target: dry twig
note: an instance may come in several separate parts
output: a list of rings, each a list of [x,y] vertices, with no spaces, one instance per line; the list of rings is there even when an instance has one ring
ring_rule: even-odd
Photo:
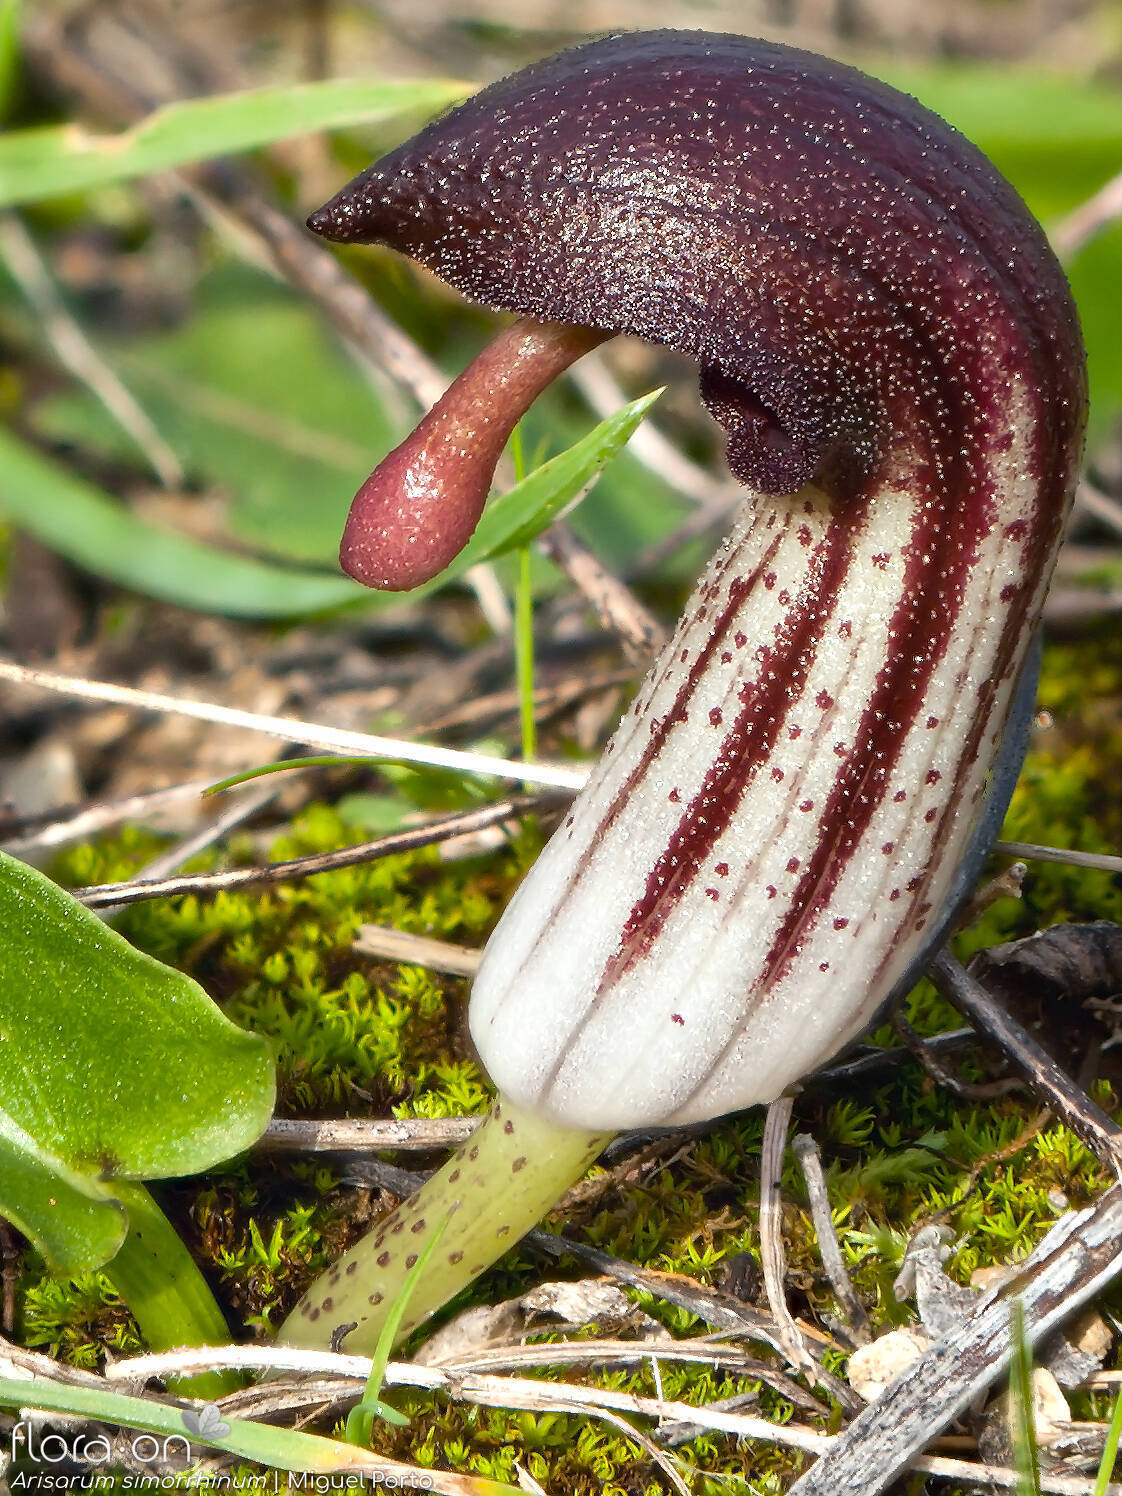
[[[899,1004],[891,1009],[890,1019],[893,1029],[909,1052],[915,1057],[932,1080],[963,1100],[991,1100],[1019,1089],[1023,1083],[1017,1079],[1005,1078],[991,1082],[975,1083],[963,1081],[949,1066],[944,1064],[929,1040],[919,1035],[909,1022]]]
[[[1078,507],[1110,527],[1117,533],[1122,534],[1122,504],[1102,491],[1084,477],[1077,490],[1076,501]]]
[[[1122,215],[1122,172],[1108,181],[1089,198],[1069,213],[1054,227],[1050,236],[1060,258],[1071,259],[1087,243],[1114,220]]]
[[[997,841],[992,850],[1003,855],[1009,855],[1030,860],[1052,862],[1107,871],[1115,873],[1122,872],[1122,856],[1055,848],[1032,843]]]
[[[211,703],[164,695],[114,683],[65,676],[0,660],[0,678],[88,700],[103,701],[261,732],[293,743],[304,744],[328,751],[452,769],[463,773],[488,775],[527,783],[577,789],[584,783],[588,772],[544,764],[528,764],[432,745],[333,728],[305,721],[259,714]]]
[[[787,1306],[785,1292],[785,1254],[782,1230],[781,1181],[787,1133],[793,1107],[793,1095],[782,1095],[767,1107],[761,1152],[759,1225],[761,1260],[766,1296],[773,1317],[780,1330],[784,1353],[792,1366],[802,1373],[814,1378],[817,1369],[807,1351],[797,1325]]]
[[[763,1419],[711,1405],[698,1408],[682,1403],[609,1390],[485,1375],[392,1362],[385,1372],[385,1385],[441,1390],[453,1398],[483,1406],[544,1412],[564,1412],[596,1417],[604,1410],[687,1424],[699,1431],[721,1432],[824,1456],[843,1442],[845,1435],[832,1438],[798,1423],[775,1424]],[[306,1373],[301,1381],[270,1381],[269,1388],[275,1409],[319,1406],[345,1386],[353,1399],[360,1395],[372,1364],[368,1358],[279,1347],[247,1346],[177,1351],[122,1360],[107,1368],[107,1380],[115,1384],[143,1384],[152,1378],[187,1375],[218,1368],[290,1370]],[[1014,1471],[936,1456],[917,1456],[909,1468],[959,1481],[1014,1487],[1018,1477]],[[1041,1487],[1057,1496],[1092,1496],[1092,1480],[1058,1477],[1042,1472]],[[260,1396],[260,1389],[248,1389],[222,1400],[222,1408],[234,1414]],[[1107,1496],[1122,1496],[1122,1486],[1109,1486]]]
[[[802,1169],[821,1259],[837,1301],[845,1316],[856,1344],[867,1344],[873,1336],[865,1309],[850,1280],[834,1226],[818,1146],[809,1134],[798,1133],[792,1140],[792,1149]]]
[[[214,819],[147,863],[142,869],[136,881],[149,883],[163,879],[201,852],[223,839],[227,833],[246,821],[276,798],[278,790],[275,784],[267,783],[253,786],[245,793],[238,797]],[[98,904],[95,910],[103,920],[109,921],[126,906],[122,904]]]
[[[473,977],[478,969],[482,951],[398,929],[370,924],[363,924],[352,947],[356,952],[386,960],[419,966],[453,975]]]
[[[482,1119],[474,1117],[446,1117],[391,1120],[353,1119],[308,1120],[300,1119],[274,1119],[254,1145],[255,1150],[273,1152],[376,1152],[384,1150],[434,1151],[458,1147],[475,1129]]]
[[[75,897],[92,909],[190,893],[206,894],[270,883],[279,883],[406,852],[489,827],[544,808],[549,802],[549,797],[536,796],[511,799],[335,851],[251,867],[157,879],[139,879],[72,890]]]
[[[60,363],[89,389],[143,453],[162,484],[174,488],[183,484],[184,474],[177,456],[129,389],[102,358],[63,303],[36,246],[22,219],[14,213],[0,214],[0,254],[37,315]]]
[[[212,780],[197,779],[146,792],[129,795],[113,801],[97,802],[20,820],[14,819],[0,827],[0,848],[16,856],[86,838],[126,820],[142,820],[153,812],[188,799],[202,797],[211,786]]]

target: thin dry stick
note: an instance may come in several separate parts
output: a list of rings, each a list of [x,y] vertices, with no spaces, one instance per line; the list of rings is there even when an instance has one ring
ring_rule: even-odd
[[[628,667],[615,670],[591,673],[573,677],[554,684],[536,687],[532,694],[536,717],[540,721],[589,695],[595,695],[613,687],[620,687],[634,680],[634,671]],[[517,712],[522,698],[514,687],[505,690],[466,699],[438,716],[425,718],[415,730],[426,733],[437,733],[453,727],[473,726],[505,714]]]
[[[720,526],[727,527],[733,511],[744,498],[746,491],[738,486],[730,486],[722,495],[713,497],[705,506],[700,506],[668,535],[652,543],[640,552],[633,565],[632,575],[645,576],[666,562],[686,545]]]
[[[827,1453],[792,1487],[790,1496],[876,1496],[905,1468],[916,1465],[916,1455],[1007,1370],[1012,1350],[1011,1302],[1015,1296],[1021,1300],[1026,1341],[1035,1346],[1122,1272],[1122,1189],[1115,1185],[1092,1207],[1059,1220],[1014,1276],[980,1297],[974,1310],[900,1375],[831,1445]]]
[[[274,1119],[254,1145],[254,1151],[283,1152],[376,1152],[386,1150],[416,1150],[425,1152],[457,1147],[470,1136],[482,1119],[473,1117],[447,1117],[391,1120],[349,1119],[314,1120]]]
[[[361,755],[453,769],[467,774],[482,774],[534,784],[577,789],[585,782],[588,772],[544,764],[529,764],[441,747],[329,727],[299,720],[258,714],[216,704],[174,697],[109,682],[82,679],[0,661],[0,678],[89,700],[103,701],[261,732],[293,743],[304,744],[337,753]]]
[[[782,1231],[781,1181],[787,1134],[793,1107],[793,1096],[784,1094],[767,1107],[760,1162],[760,1196],[759,1219],[761,1259],[766,1296],[772,1315],[780,1329],[786,1355],[793,1366],[808,1376],[816,1376],[817,1369],[807,1351],[798,1328],[787,1306],[785,1294],[785,1254]]]
[[[664,1473],[681,1496],[693,1496],[690,1487],[679,1473],[674,1463],[674,1457],[658,1447],[650,1437],[638,1430],[621,1416],[605,1409],[599,1409],[595,1416],[614,1427],[630,1439],[634,1440],[647,1455],[650,1460]],[[656,1401],[662,1403],[661,1391]]]
[[[156,898],[192,894],[208,895],[217,892],[301,878],[417,849],[475,831],[542,809],[549,797],[516,797],[476,810],[330,852],[252,867],[158,879],[143,879],[72,889],[73,896],[92,909]]]
[[[784,1333],[772,1315],[685,1276],[643,1268],[578,1241],[570,1241],[538,1228],[525,1235],[524,1245],[555,1259],[570,1255],[621,1283],[626,1283],[668,1303],[684,1309],[720,1330],[763,1342],[785,1356],[789,1355]],[[812,1375],[847,1412],[857,1413],[862,1405],[861,1399],[838,1377],[818,1365]],[[839,1345],[813,1326],[799,1326],[805,1348],[817,1358]]]
[[[792,1149],[802,1169],[821,1259],[835,1295],[857,1344],[867,1344],[873,1337],[865,1309],[850,1280],[833,1222],[819,1150],[813,1137],[799,1132],[792,1140]]]
[[[500,1346],[425,1362],[448,1374],[494,1374],[510,1370],[563,1366],[593,1366],[605,1369],[624,1369],[650,1362],[657,1383],[657,1368],[660,1362],[707,1365],[733,1375],[756,1378],[767,1382],[789,1400],[817,1416],[827,1411],[821,1402],[773,1366],[731,1345],[691,1338],[684,1341],[575,1340],[547,1343],[523,1343]]]
[[[477,972],[482,956],[482,951],[398,929],[370,924],[363,924],[351,949],[359,953],[401,963],[415,965],[453,975],[471,977]]]
[[[153,812],[180,801],[200,797],[209,789],[213,780],[197,779],[159,789],[130,795],[113,801],[93,802],[83,807],[14,821],[12,835],[0,836],[0,848],[16,856],[86,838],[108,827],[127,820],[143,819]]]
[[[524,1239],[525,1245],[554,1259],[571,1256],[615,1280],[632,1286],[691,1313],[717,1329],[754,1339],[770,1346],[782,1355],[787,1354],[779,1328],[771,1314],[684,1276],[643,1268],[583,1243],[555,1235],[536,1227]]]
[[[1004,1078],[993,1082],[973,1083],[962,1080],[950,1066],[944,1064],[928,1041],[918,1034],[909,1022],[900,1006],[893,1006],[890,1016],[892,1027],[904,1045],[931,1078],[954,1095],[966,1100],[990,1100],[1003,1096],[1021,1088],[1023,1082],[1014,1078]]]
[[[852,1058],[815,1072],[804,1080],[804,1086],[808,1088],[823,1085],[847,1084],[871,1074],[898,1067],[912,1058],[910,1052],[902,1047],[882,1049],[865,1046]],[[977,1042],[977,1034],[973,1029],[964,1027],[933,1036],[927,1042],[931,1049],[941,1054],[955,1052]]]
[[[629,658],[644,666],[664,641],[665,634],[660,624],[634,596],[573,533],[566,525],[555,525],[538,538],[540,547],[565,573],[589,601],[603,624],[619,637]]]
[[[490,1407],[598,1415],[602,1408],[654,1418],[824,1455],[845,1437],[833,1438],[796,1423],[774,1424],[762,1418],[724,1410],[713,1405],[699,1407],[603,1389],[484,1375],[393,1362],[386,1368],[385,1385],[444,1391],[453,1398]],[[304,1383],[270,1382],[271,1392],[287,1391],[292,1399],[288,1406],[313,1406],[333,1395],[333,1388],[345,1386],[354,1397],[361,1392],[372,1364],[367,1358],[273,1347],[248,1346],[182,1350],[121,1360],[106,1368],[107,1382],[142,1385],[151,1378],[188,1375],[220,1368],[280,1371],[287,1369],[339,1380]],[[1011,1487],[1018,1481],[1015,1471],[941,1457],[921,1456],[911,1461],[910,1468],[948,1478]],[[1041,1474],[1041,1488],[1060,1496],[1092,1496],[1092,1480]],[[222,1400],[222,1408],[236,1412],[244,1398],[254,1399],[260,1389],[248,1389]],[[1107,1496],[1122,1496],[1122,1486],[1109,1486]]]
[[[1122,1160],[1122,1129],[1076,1085],[1031,1036],[1005,1011],[977,980],[970,975],[946,949],[932,963],[929,975],[938,991],[999,1047],[1008,1060],[1024,1075],[1034,1093],[1116,1174]]]
[[[822,1402],[774,1366],[731,1345],[691,1338],[687,1340],[630,1341],[600,1340],[501,1346],[459,1357],[442,1358],[438,1363],[443,1369],[491,1373],[557,1365],[590,1365],[610,1369],[630,1367],[649,1360],[656,1383],[662,1381],[657,1369],[661,1362],[703,1363],[731,1374],[762,1380],[796,1406],[818,1417],[828,1411]]]
[[[1122,172],[1112,178],[1090,197],[1064,217],[1053,229],[1050,237],[1060,258],[1070,259],[1092,238],[1122,214]]]
[[[1030,843],[999,841],[994,844],[993,850],[1003,855],[1009,855],[1030,860],[1052,862],[1113,872],[1122,872],[1122,856],[1110,854],[1092,853],[1056,848]]]
[[[44,331],[60,363],[95,395],[111,416],[140,448],[163,485],[170,487],[181,486],[185,478],[179,460],[138,401],[99,354],[61,300],[35,244],[21,218],[13,213],[0,214],[0,251],[12,275],[41,321]]]
[[[1117,532],[1122,534],[1122,504],[1100,490],[1084,477],[1077,488],[1076,503],[1083,510],[1101,521]]]
[[[635,1394],[417,1365],[413,1363],[391,1363],[386,1367],[384,1384],[442,1391],[485,1406],[556,1411],[596,1412],[600,1408],[697,1423],[728,1432],[819,1452],[830,1442],[827,1437],[795,1424],[773,1425],[765,1419],[703,1411],[680,1402],[665,1402]],[[151,1378],[192,1374],[196,1367],[281,1370],[290,1369],[353,1378],[357,1388],[364,1385],[372,1363],[367,1358],[331,1353],[307,1352],[283,1347],[233,1346],[167,1352],[119,1360],[105,1369],[108,1382],[144,1383]]]

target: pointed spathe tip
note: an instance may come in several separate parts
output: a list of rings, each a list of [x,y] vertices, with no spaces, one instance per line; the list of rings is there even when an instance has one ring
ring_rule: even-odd
[[[306,220],[306,226],[313,232],[323,237],[330,237],[333,224],[333,216],[329,204],[320,208],[308,216]]]

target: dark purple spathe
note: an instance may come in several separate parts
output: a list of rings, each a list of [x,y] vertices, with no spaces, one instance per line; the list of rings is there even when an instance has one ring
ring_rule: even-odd
[[[1079,429],[1085,396],[1079,331],[1064,277],[1040,230],[1015,193],[974,146],[916,101],[841,64],[776,44],[730,35],[665,31],[618,36],[564,52],[485,89],[366,171],[309,221],[318,232],[343,241],[383,241],[428,265],[460,290],[490,305],[550,320],[639,335],[690,353],[702,366],[702,394],[730,435],[729,464],[742,481],[769,492],[790,492],[825,468],[844,486],[866,472],[906,428],[951,466],[984,420],[989,394],[975,354],[995,339],[1010,343],[1052,415],[1042,434],[1041,462],[1053,460]]]

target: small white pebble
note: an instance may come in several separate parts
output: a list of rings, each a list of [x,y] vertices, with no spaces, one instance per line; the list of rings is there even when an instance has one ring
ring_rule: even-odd
[[[891,1331],[871,1343],[856,1350],[849,1358],[847,1375],[851,1387],[867,1402],[874,1401],[896,1377],[922,1356],[931,1343],[928,1337],[919,1329],[905,1328]]]

